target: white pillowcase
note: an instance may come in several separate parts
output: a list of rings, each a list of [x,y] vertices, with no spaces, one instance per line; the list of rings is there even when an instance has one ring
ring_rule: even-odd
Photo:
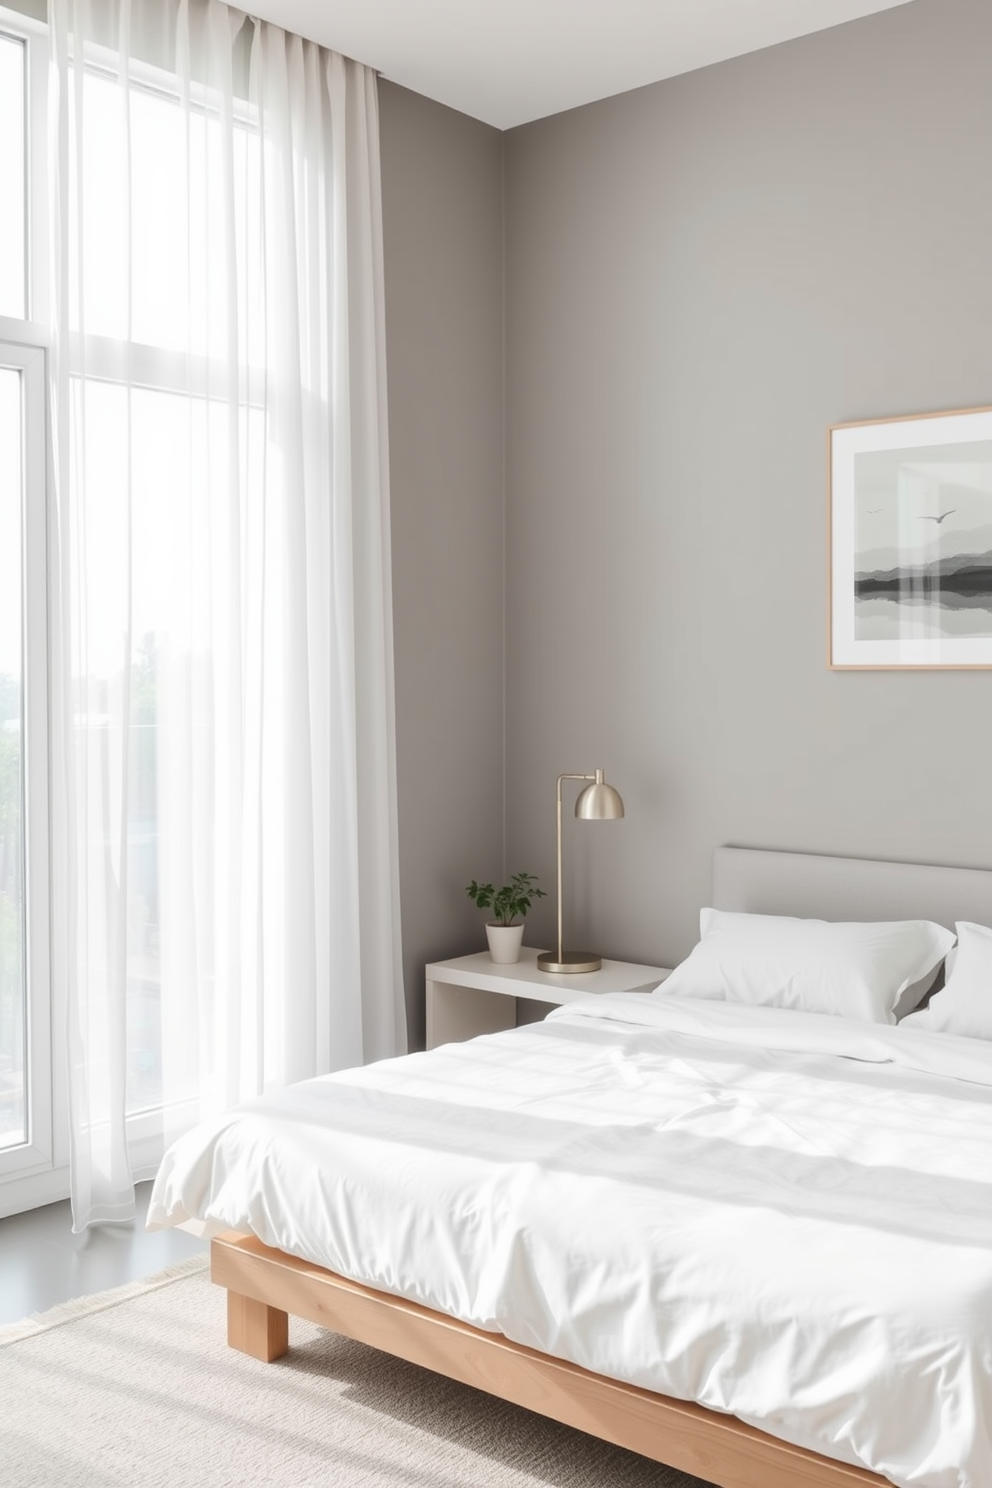
[[[954,942],[954,934],[936,923],[918,920],[873,923],[844,923],[722,911],[704,907],[700,915],[700,942],[659,988],[656,994],[719,1000],[837,1015],[877,1023],[895,1023],[894,1010],[902,992],[935,971]]]
[[[908,1025],[975,1038],[992,1040],[992,928],[968,922],[957,922],[956,927],[958,941],[953,960],[948,960],[946,985],[932,997],[926,1010],[906,1020]]]

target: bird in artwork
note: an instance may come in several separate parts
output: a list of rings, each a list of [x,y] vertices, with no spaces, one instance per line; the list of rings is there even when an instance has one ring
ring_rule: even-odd
[[[957,509],[951,509],[939,515],[931,515],[921,514],[919,519],[932,521],[939,525],[950,515],[954,513]]]
[[[876,509],[870,509],[866,512],[868,516],[878,514],[882,511],[881,507]]]

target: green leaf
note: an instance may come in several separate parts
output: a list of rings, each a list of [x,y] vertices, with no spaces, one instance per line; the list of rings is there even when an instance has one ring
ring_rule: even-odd
[[[474,878],[467,887],[466,891],[480,909],[493,908],[495,918],[501,925],[510,926],[517,917],[525,917],[535,898],[546,897],[545,891],[539,887],[536,875],[525,873],[517,873],[512,876],[509,883],[496,890],[493,884],[479,884]]]

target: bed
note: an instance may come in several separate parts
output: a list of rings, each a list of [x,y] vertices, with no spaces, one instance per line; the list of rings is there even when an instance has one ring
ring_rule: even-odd
[[[288,1316],[301,1316],[728,1488],[830,1488],[891,1481],[909,1488],[988,1488],[992,1472],[992,1045],[802,1013],[630,995],[570,1005],[542,1023],[279,1091],[178,1142],[163,1163],[148,1214],[152,1226],[199,1220],[212,1229],[212,1278],[228,1290],[228,1342],[259,1359],[275,1360],[288,1348]],[[713,903],[718,909],[839,920],[928,919],[944,925],[992,919],[992,872],[720,848],[714,856]]]

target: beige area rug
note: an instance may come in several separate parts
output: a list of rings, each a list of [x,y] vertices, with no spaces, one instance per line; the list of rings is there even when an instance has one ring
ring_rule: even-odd
[[[269,1366],[227,1349],[225,1293],[209,1282],[203,1257],[141,1283],[62,1307],[29,1322],[0,1329],[0,1480],[5,1488],[265,1488],[603,1488],[703,1488],[699,1481],[306,1323],[291,1320],[291,1353]]]

